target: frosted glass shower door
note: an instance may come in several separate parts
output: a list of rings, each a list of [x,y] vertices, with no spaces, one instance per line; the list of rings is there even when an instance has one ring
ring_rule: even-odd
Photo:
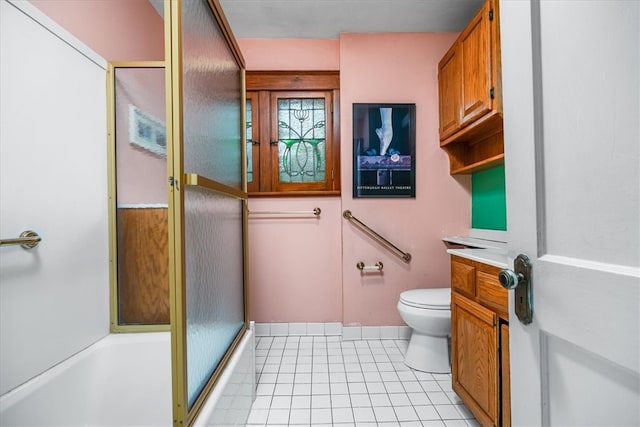
[[[191,425],[237,344],[245,332],[248,322],[245,305],[245,272],[246,194],[243,176],[243,154],[244,65],[236,44],[216,3],[203,0],[169,2],[165,12],[171,18],[166,26],[170,39],[170,47],[167,52],[171,72],[166,77],[171,81],[172,141],[169,155],[172,171],[170,175],[172,274],[172,329],[174,404],[174,425]]]

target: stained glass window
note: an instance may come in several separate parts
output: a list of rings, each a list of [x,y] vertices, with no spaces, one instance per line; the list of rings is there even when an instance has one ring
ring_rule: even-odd
[[[322,182],[326,180],[326,155],[325,98],[308,98],[306,99],[278,99],[278,138],[279,160],[279,181],[288,183],[309,182]]]
[[[252,104],[251,100],[246,100],[246,141],[247,163],[247,183],[253,182],[253,159],[252,146],[253,142],[252,121]]]

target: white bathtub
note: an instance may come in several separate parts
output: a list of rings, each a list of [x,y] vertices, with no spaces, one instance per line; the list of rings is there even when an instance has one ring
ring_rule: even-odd
[[[112,334],[33,379],[0,397],[0,426],[64,426],[121,427],[140,426],[157,427],[172,426],[171,358],[169,331],[160,333]],[[197,420],[195,425],[244,425],[250,409],[255,389],[253,331],[248,331],[221,378]]]
[[[154,426],[172,426],[170,332],[136,334],[112,334],[33,379],[0,397],[0,426]]]

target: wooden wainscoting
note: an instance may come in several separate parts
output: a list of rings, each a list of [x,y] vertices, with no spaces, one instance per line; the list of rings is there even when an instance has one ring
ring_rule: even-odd
[[[118,266],[119,325],[141,324],[170,324],[169,304],[168,211],[164,208],[117,208]]]

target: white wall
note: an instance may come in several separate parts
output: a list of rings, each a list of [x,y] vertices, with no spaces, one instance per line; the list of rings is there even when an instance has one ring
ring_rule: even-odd
[[[17,237],[23,230],[34,229],[44,240],[37,249],[25,250],[18,246],[2,247],[0,251],[0,395],[109,334],[109,276],[107,204],[106,115],[105,61],[28,3],[0,1],[0,170],[0,235],[4,238]],[[20,9],[30,12],[31,19]]]

